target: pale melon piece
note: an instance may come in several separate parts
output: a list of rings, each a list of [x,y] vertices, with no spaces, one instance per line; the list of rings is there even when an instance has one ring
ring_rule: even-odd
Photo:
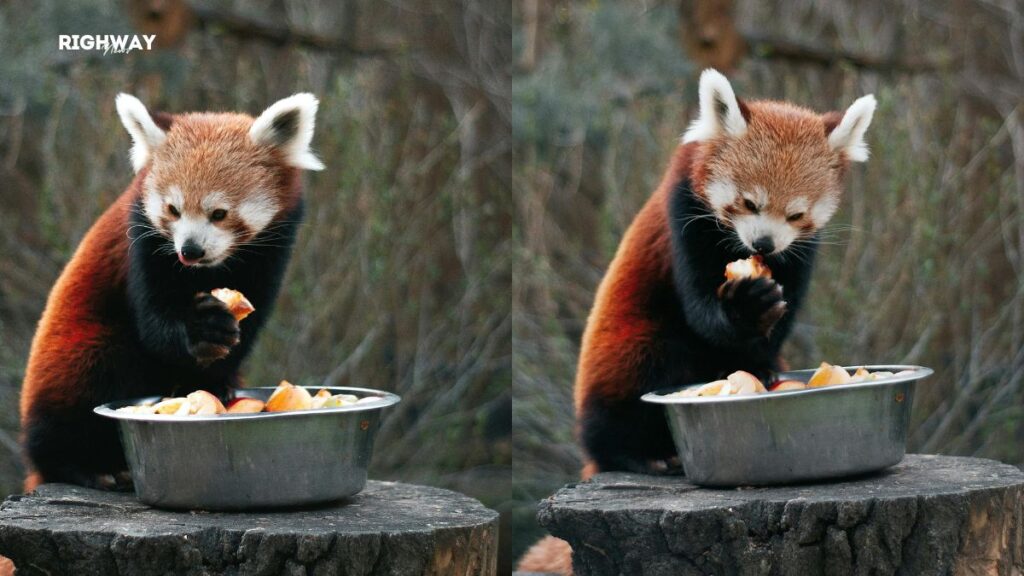
[[[167,398],[153,406],[155,413],[163,415],[187,415],[191,413],[192,406],[188,399],[183,397],[176,398]]]

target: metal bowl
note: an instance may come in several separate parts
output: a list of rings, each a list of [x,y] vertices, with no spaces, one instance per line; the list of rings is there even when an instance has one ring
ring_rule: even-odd
[[[912,374],[875,381],[791,391],[719,397],[673,397],[664,395],[700,385],[687,386],[645,394],[641,400],[665,405],[669,423],[684,471],[689,482],[710,486],[770,485],[848,476],[875,471],[897,464],[903,459],[915,383],[933,373],[931,369],[918,366],[880,365],[864,367],[871,372],[913,370]],[[783,372],[778,378],[808,381],[815,370]]]
[[[336,501],[356,494],[364,488],[375,434],[378,429],[382,410],[399,402],[399,396],[378,390],[347,387],[330,387],[329,392],[382,397],[380,402],[326,409],[250,414],[225,414],[213,416],[156,416],[117,412],[116,408],[161,399],[150,397],[108,403],[93,409],[96,414],[118,420],[125,454],[139,499],[153,506],[178,509],[233,510],[308,505]],[[235,392],[236,397],[251,397],[266,401],[275,388],[243,388]]]

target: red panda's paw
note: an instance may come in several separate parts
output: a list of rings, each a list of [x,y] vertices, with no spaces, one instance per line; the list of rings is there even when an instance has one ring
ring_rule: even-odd
[[[195,295],[193,307],[187,323],[188,349],[199,365],[204,367],[228,355],[233,347],[240,341],[240,331],[238,321],[222,301],[205,292]]]
[[[768,337],[772,329],[787,311],[787,304],[783,297],[782,287],[776,282],[768,278],[745,278],[727,281],[719,290],[724,311],[736,328],[742,333]]]

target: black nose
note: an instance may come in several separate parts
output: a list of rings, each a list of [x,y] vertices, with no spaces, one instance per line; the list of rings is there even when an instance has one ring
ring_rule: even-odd
[[[181,255],[185,260],[194,261],[201,259],[205,254],[205,250],[197,243],[191,240],[187,240],[183,245],[181,249]]]
[[[774,243],[771,237],[766,236],[759,238],[753,242],[752,246],[755,252],[759,254],[768,254],[774,251]]]

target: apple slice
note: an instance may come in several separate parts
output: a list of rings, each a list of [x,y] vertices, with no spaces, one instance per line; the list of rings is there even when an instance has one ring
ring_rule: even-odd
[[[189,414],[198,415],[212,415],[225,413],[226,409],[220,400],[215,396],[209,392],[204,390],[198,390],[187,395],[187,400],[191,403],[192,407]]]
[[[764,264],[763,259],[760,255],[755,255],[748,258],[734,261],[727,264],[725,271],[725,277],[727,281],[745,278],[772,278],[771,270]]]
[[[225,304],[237,321],[240,321],[256,310],[248,299],[239,291],[227,288],[219,288],[211,291],[210,294]]]
[[[760,380],[755,376],[748,372],[740,370],[732,373],[726,378],[731,386],[733,394],[752,394],[766,391]]]
[[[840,366],[832,366],[831,374],[827,385],[845,384],[850,382],[851,378],[850,374],[845,369]]]
[[[802,390],[807,388],[807,385],[803,381],[790,379],[788,380],[780,380],[773,384],[769,389],[772,392],[776,392],[794,390]]]
[[[253,398],[239,397],[231,400],[228,404],[226,412],[230,414],[241,413],[258,413],[263,411],[265,407],[265,403],[259,399]]]
[[[312,406],[312,397],[306,389],[300,386],[296,386],[288,382],[283,380],[267,401],[265,409],[269,412],[310,409]]]

